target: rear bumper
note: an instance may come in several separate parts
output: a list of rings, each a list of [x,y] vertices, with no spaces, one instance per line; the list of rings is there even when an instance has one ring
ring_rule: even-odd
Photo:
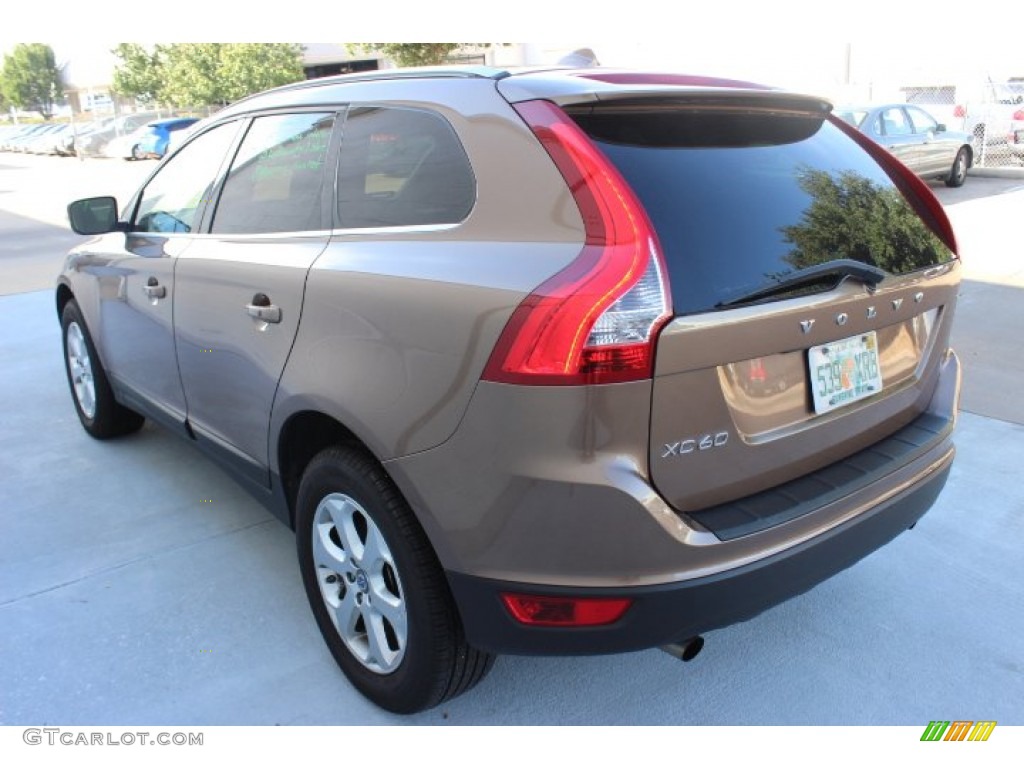
[[[705,577],[667,584],[615,589],[552,587],[487,579],[449,571],[447,576],[459,608],[469,643],[489,652],[530,655],[593,654],[633,651],[682,641],[699,634],[751,618],[772,606],[804,592],[850,566],[908,529],[930,508],[947,480],[955,449],[950,445],[947,452],[913,485],[877,507],[799,545],[747,565]],[[502,592],[558,596],[628,597],[634,602],[619,622],[602,627],[569,629],[525,626],[509,616],[499,597]]]

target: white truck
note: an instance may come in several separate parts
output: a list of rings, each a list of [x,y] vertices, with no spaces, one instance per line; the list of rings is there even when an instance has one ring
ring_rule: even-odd
[[[975,134],[978,150],[985,153],[989,147],[1006,145],[1011,135],[1014,122],[1024,121],[1024,82],[1014,80],[999,82],[988,80],[956,84],[907,86],[900,89],[904,94],[905,101],[922,107],[948,128]]]

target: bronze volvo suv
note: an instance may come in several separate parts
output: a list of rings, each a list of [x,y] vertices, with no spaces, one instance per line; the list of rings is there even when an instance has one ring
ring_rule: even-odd
[[[218,461],[297,533],[298,555],[313,614],[335,658],[352,683],[379,706],[401,713],[431,707],[479,683],[498,654],[609,654],[660,645],[687,659],[699,651],[701,633],[743,620],[824,580],[913,526],[935,500],[951,468],[960,368],[948,344],[960,273],[951,225],[925,184],[814,98],[735,81],[601,69],[508,71],[481,69],[396,70],[304,82],[242,100],[208,120],[159,166],[120,213],[113,197],[76,201],[68,209],[74,231],[97,236],[70,252],[55,294],[73,400],[85,430],[99,439],[133,432],[148,418],[176,432]]]

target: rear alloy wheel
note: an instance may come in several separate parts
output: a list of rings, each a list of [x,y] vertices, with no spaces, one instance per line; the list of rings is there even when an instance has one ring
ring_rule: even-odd
[[[381,674],[393,672],[401,664],[408,641],[408,616],[404,590],[398,576],[393,556],[382,533],[360,504],[346,494],[332,493],[323,498],[315,513],[312,543],[320,591],[335,629],[352,655],[369,670]]]
[[[969,161],[967,149],[962,147],[958,152],[951,167],[949,174],[945,180],[945,184],[950,187],[959,187],[963,185],[967,175]]]
[[[310,463],[300,483],[296,514],[296,533],[300,568],[308,598],[321,633],[342,671],[362,694],[382,708],[401,714],[425,710],[468,690],[482,680],[493,664],[494,657],[469,647],[439,562],[409,507],[380,465],[366,454],[351,448],[331,448],[319,453]]]
[[[134,432],[141,428],[145,422],[143,417],[117,403],[102,366],[77,303],[72,299],[65,306],[62,313],[63,342],[67,376],[75,407],[83,427],[93,438],[104,439]]]

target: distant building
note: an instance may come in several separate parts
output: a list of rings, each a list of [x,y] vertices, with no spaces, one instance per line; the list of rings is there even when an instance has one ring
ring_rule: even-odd
[[[303,68],[307,79],[375,70],[383,68],[384,62],[383,58],[358,53],[354,55],[345,44],[315,43],[304,43]]]

